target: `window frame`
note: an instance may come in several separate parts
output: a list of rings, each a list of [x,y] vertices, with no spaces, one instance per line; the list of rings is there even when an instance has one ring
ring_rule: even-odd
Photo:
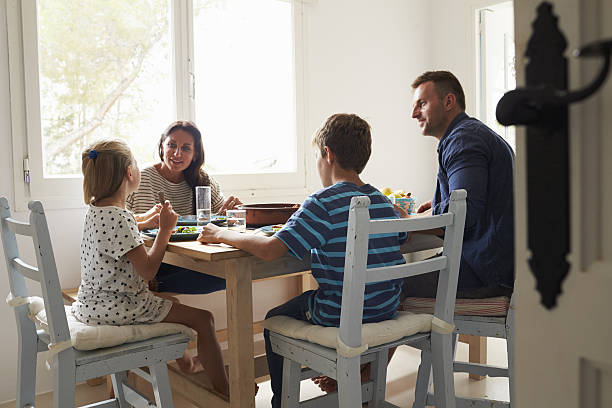
[[[475,81],[476,89],[475,112],[477,112],[477,116],[483,123],[487,124],[488,109],[486,98],[488,92],[487,87],[486,72],[485,68],[486,54],[485,20],[483,17],[487,8],[497,6],[506,3],[511,3],[510,7],[513,8],[514,0],[480,0],[474,2],[472,6],[471,18],[474,25],[474,53],[475,57],[473,62],[476,74]],[[517,147],[506,138],[505,134],[499,135],[510,144],[513,150]]]
[[[48,209],[83,208],[82,177],[65,177],[43,178],[42,144],[38,52],[37,0],[7,0],[7,23],[9,54],[9,75],[13,157],[14,209],[26,211],[28,200],[35,199],[43,201]],[[290,173],[255,174],[241,175],[212,175],[220,184],[224,192],[240,197],[244,202],[273,197],[305,196],[307,192],[305,124],[304,117],[304,73],[303,4],[306,0],[276,0],[292,3],[293,49],[297,170]],[[173,46],[172,72],[176,117],[194,120],[195,114],[194,76],[193,27],[193,0],[174,0],[169,2],[170,6],[171,39]],[[25,180],[25,171],[29,172],[29,184]]]

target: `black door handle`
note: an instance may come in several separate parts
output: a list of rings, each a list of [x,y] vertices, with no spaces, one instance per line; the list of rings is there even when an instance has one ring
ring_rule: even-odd
[[[610,58],[612,51],[612,39],[607,39],[589,44],[573,52],[574,57],[603,57],[603,65],[594,81],[583,89],[576,91],[557,90],[549,84],[534,87],[520,88],[507,92],[498,103],[496,110],[497,119],[503,126],[518,125],[527,125],[552,128],[558,125],[558,121],[552,120],[557,116],[558,108],[586,99],[597,91],[605,81],[608,75],[610,66]]]

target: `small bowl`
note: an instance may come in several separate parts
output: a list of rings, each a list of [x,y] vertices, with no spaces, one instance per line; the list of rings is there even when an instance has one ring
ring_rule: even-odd
[[[395,204],[401,208],[409,214],[413,214],[416,213],[416,199],[413,197],[403,197],[399,198],[393,197],[389,197],[390,201]]]

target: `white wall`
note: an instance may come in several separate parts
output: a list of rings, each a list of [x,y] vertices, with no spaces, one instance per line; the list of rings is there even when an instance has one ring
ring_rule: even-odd
[[[372,127],[373,151],[371,158],[363,173],[363,180],[380,188],[387,187],[412,191],[419,200],[429,200],[433,195],[436,174],[435,139],[418,135],[416,124],[411,118],[411,82],[429,63],[431,54],[426,42],[429,13],[428,2],[399,0],[376,2],[365,0],[324,0],[306,6],[308,13],[305,36],[308,40],[306,53],[307,113],[309,132],[315,131],[330,114],[340,112],[357,113],[368,121]],[[315,187],[320,183],[314,173]]]
[[[470,48],[466,38],[465,3],[454,0],[438,0],[427,2],[412,0],[315,0],[305,5],[305,93],[306,98],[305,121],[306,134],[311,135],[330,114],[340,112],[352,112],[363,116],[371,124],[373,133],[373,153],[362,179],[380,188],[387,186],[409,190],[422,202],[433,197],[437,165],[435,139],[420,135],[410,115],[412,91],[409,83],[424,70],[445,68],[453,70],[463,82],[468,94],[468,106],[473,106],[473,83],[467,79],[471,74],[468,60],[472,57],[465,51]],[[83,210],[47,211],[60,277],[63,287],[76,287],[79,282],[79,255]],[[10,111],[7,63],[6,0],[0,0],[0,147],[0,194],[13,198]],[[14,318],[11,309],[0,305],[0,327],[6,328],[0,344],[0,401],[15,399],[16,361],[16,339]],[[258,282],[254,290],[255,318],[260,320],[268,309],[295,295],[293,282],[288,279]],[[225,327],[224,293],[197,297],[182,296],[184,302],[213,310],[218,327]],[[38,392],[49,390],[52,386],[50,374],[39,363]],[[313,191],[321,186],[309,150],[308,187]],[[0,255],[0,294],[9,293],[4,256]],[[25,213],[17,213],[16,217],[25,217]],[[277,297],[271,297],[268,293],[278,293]]]

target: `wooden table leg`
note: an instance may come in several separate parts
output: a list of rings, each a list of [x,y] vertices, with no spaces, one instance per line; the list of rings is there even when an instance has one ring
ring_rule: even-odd
[[[249,263],[239,259],[226,261],[226,292],[229,357],[230,408],[255,408],[254,391],[255,384],[254,369],[253,313],[252,294],[252,271]]]
[[[468,344],[469,348],[469,363],[487,364],[487,337],[468,335],[461,334],[458,340]],[[476,380],[480,380],[486,377],[470,373],[469,378]]]
[[[318,286],[317,282],[316,281],[312,276],[310,272],[301,275],[300,287],[299,288],[299,293],[302,293],[309,290],[313,290],[317,288]]]

